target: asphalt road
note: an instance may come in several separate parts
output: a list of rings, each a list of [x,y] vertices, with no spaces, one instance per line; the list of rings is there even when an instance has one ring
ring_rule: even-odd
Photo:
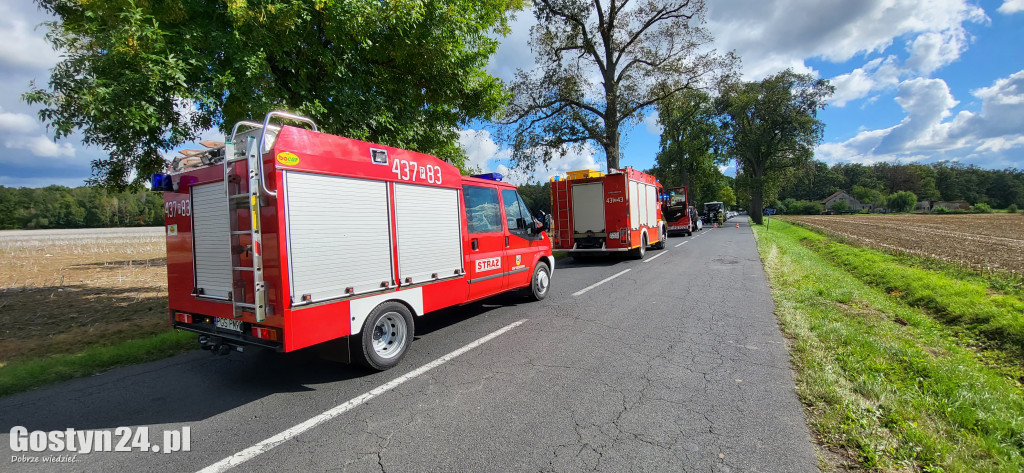
[[[194,352],[0,399],[0,442],[2,471],[198,471],[259,444],[261,453],[247,456],[233,471],[351,471],[355,472],[486,471],[735,471],[794,472],[817,471],[816,456],[793,384],[793,377],[751,231],[746,222],[736,218],[725,227],[669,239],[668,249],[649,251],[644,261],[613,259],[580,263],[564,258],[556,268],[548,299],[532,303],[517,295],[503,295],[481,303],[441,311],[417,320],[417,339],[399,368],[371,375],[356,368],[302,356],[285,356],[254,350],[223,357]],[[44,431],[149,426],[150,441],[159,442],[164,430],[190,428],[191,451],[170,453],[119,452],[79,454],[71,464],[7,462],[16,456],[43,457],[53,453],[12,452],[9,432],[14,425]],[[425,365],[502,328],[508,330],[419,375]],[[334,417],[300,431],[295,427],[326,411]],[[283,432],[297,433],[272,447],[259,443]],[[619,274],[606,282],[581,294],[588,286]]]

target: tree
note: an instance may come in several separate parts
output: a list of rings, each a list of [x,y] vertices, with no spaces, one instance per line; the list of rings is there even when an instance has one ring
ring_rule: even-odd
[[[518,71],[511,87],[512,100],[502,123],[506,125],[500,135],[512,148],[512,161],[530,171],[539,161],[546,163],[560,156],[567,146],[582,147],[593,141],[603,149],[609,170],[619,168],[621,128],[637,124],[652,106],[682,91],[712,84],[720,76],[730,74],[737,63],[732,53],[721,55],[709,48],[713,38],[703,26],[705,10],[704,0],[643,0],[631,6],[627,0],[537,0],[533,6],[538,23],[531,32],[531,44],[541,66],[534,72]]]
[[[65,58],[54,68],[47,88],[32,85],[22,99],[43,106],[38,114],[59,139],[80,130],[85,143],[105,149],[110,156],[93,162],[93,182],[119,188],[138,185],[165,164],[160,153],[195,139],[213,125],[224,131],[240,120],[261,120],[268,111],[283,109],[311,117],[324,131],[429,153],[461,164],[464,158],[457,141],[456,127],[473,119],[497,117],[507,99],[499,80],[483,71],[498,43],[492,34],[506,34],[509,13],[523,6],[522,0],[456,0],[444,2],[354,0],[348,1],[269,0],[258,2],[208,2],[199,0],[70,2],[63,0],[35,0],[58,20],[48,24],[50,42]]]
[[[849,204],[844,200],[837,200],[828,208],[837,213],[841,213],[850,210]]]
[[[809,161],[813,155],[813,147],[822,140],[824,124],[816,118],[817,112],[825,106],[825,101],[835,90],[826,79],[814,79],[810,74],[798,74],[789,69],[758,82],[731,83],[724,86],[718,101],[718,108],[723,118],[723,128],[729,155],[737,161],[738,180],[750,191],[750,215],[756,224],[762,224],[761,210],[765,199],[773,201],[781,179],[793,169]]]
[[[718,153],[715,145],[719,134],[713,101],[707,93],[697,90],[686,90],[657,104],[659,121],[663,128],[660,139],[660,150],[656,156],[656,164],[654,172],[666,187],[688,186],[691,197],[695,199],[697,195],[711,195],[706,191],[712,187],[718,188],[717,183],[721,176],[718,165],[727,163],[727,159]]]
[[[887,197],[887,204],[889,209],[894,212],[908,212],[913,210],[917,203],[917,197],[914,193],[907,191],[899,191]]]
[[[736,197],[732,187],[727,187],[722,188],[719,194],[719,199],[723,204],[726,209],[733,208],[736,204]]]

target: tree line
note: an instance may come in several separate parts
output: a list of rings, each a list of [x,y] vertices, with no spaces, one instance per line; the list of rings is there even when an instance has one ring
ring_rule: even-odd
[[[100,187],[83,187],[71,188],[55,185],[43,188],[15,188],[0,186],[0,229],[92,228],[142,226],[159,226],[164,224],[164,204],[162,195],[148,191],[116,192]]]
[[[905,164],[882,162],[869,165],[853,163],[839,163],[831,166],[819,161],[812,161],[794,170],[792,174],[782,185],[776,202],[789,201],[814,203],[821,201],[837,191],[845,191],[863,203],[879,207],[891,207],[890,200],[901,192],[912,193],[918,201],[965,201],[972,206],[980,204],[998,209],[1014,208],[1024,208],[1024,170],[1013,168],[998,170],[983,169],[977,166],[945,161],[929,164]]]

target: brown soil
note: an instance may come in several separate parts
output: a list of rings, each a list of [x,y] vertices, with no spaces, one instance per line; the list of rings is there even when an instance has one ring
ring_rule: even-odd
[[[901,252],[961,264],[979,270],[1008,272],[1017,275],[1024,275],[1024,214],[996,213],[992,214],[950,215],[927,215],[917,214],[784,217],[789,221],[798,222],[859,244],[894,252]]]
[[[164,236],[159,228],[149,232],[127,231],[122,234],[98,233],[94,235],[81,231],[54,232],[24,236],[28,232],[0,232],[0,366],[12,360],[58,353],[72,353],[93,345],[111,344],[168,330]]]

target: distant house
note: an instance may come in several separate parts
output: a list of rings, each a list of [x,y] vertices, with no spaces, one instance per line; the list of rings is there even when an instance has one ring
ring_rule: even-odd
[[[957,201],[929,201],[925,200],[923,201],[919,201],[915,207],[914,211],[927,212],[931,212],[938,208],[943,208],[947,210],[970,210],[970,204],[966,201],[961,200]]]
[[[870,204],[862,204],[859,200],[843,191],[840,190],[821,201],[822,204],[825,209],[830,209],[837,201],[845,201],[849,210],[856,211],[860,211],[866,209],[870,211],[874,206]]]

